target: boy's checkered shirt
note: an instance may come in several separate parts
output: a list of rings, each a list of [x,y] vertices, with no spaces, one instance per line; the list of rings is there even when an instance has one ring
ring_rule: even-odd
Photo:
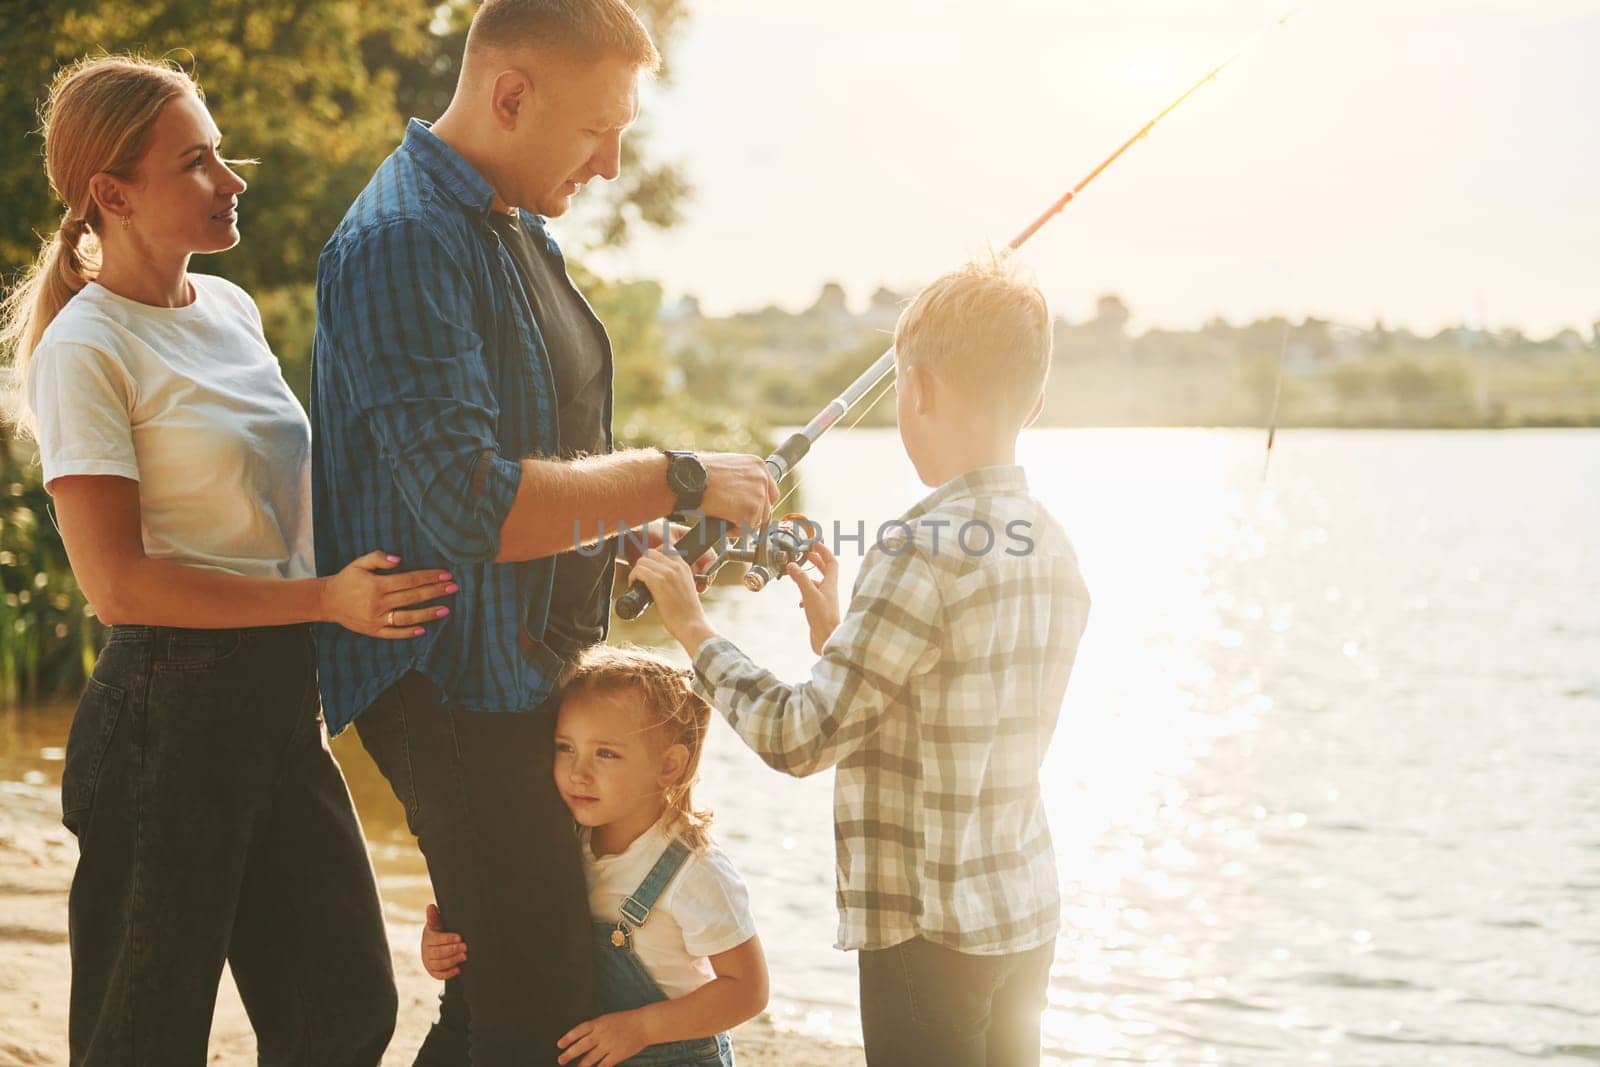
[[[786,685],[721,636],[704,641],[693,660],[699,688],[752,749],[774,768],[802,777],[836,765],[835,824],[840,949],[883,949],[918,936],[965,953],[999,954],[1023,951],[1051,941],[1058,933],[1060,904],[1053,849],[1040,795],[1038,771],[1056,722],[1090,603],[1074,552],[1059,524],[1029,495],[1021,468],[1006,466],[975,469],[939,488],[889,528],[865,558],[847,611],[807,682]]]

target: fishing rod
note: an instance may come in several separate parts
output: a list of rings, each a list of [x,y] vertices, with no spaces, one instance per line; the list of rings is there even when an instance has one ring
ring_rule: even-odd
[[[719,552],[705,575],[707,582],[727,561],[751,564],[744,583],[754,592],[785,574],[788,562],[800,562],[809,549],[816,524],[802,516],[785,516],[769,531],[758,531],[750,544],[745,537],[730,541],[731,523],[707,515],[675,544],[676,552],[693,561],[714,547]],[[895,350],[892,346],[765,460],[768,473],[780,484],[818,441],[895,370]],[[1291,10],[1247,40],[1155,115],[1006,244],[1006,253],[1015,253],[1137,142],[1145,138],[1159,123],[1220,74],[1267,33],[1284,25],[1297,11]],[[617,615],[627,621],[639,617],[653,599],[645,584],[635,580],[614,604]],[[810,529],[802,533],[802,522]]]

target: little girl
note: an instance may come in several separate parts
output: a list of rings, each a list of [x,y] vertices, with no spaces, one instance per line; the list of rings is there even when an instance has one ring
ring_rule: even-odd
[[[764,1010],[768,997],[767,969],[742,880],[707,835],[708,814],[694,809],[690,798],[712,709],[693,692],[688,674],[644,649],[595,646],[583,652],[564,691],[556,723],[555,782],[578,827],[593,926],[598,1016],[561,1037],[559,1063],[581,1067],[699,1067],[731,1067],[734,1061],[727,1030]],[[467,956],[467,946],[458,935],[446,932],[433,905],[422,940],[423,965],[435,979],[454,978]]]

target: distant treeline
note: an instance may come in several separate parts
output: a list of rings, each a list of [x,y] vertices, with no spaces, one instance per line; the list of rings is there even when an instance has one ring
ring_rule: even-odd
[[[1271,317],[1239,326],[1217,319],[1198,329],[1128,332],[1130,314],[1120,298],[1102,297],[1095,317],[1079,324],[1058,319],[1055,332],[1055,363],[1041,424],[1059,426],[1264,426],[1274,417],[1284,426],[1378,427],[1600,426],[1600,322],[1586,336],[1571,329],[1537,341],[1515,330],[1485,331],[1456,326],[1428,336],[1383,326],[1351,327],[1313,318],[1297,322]],[[702,316],[691,299],[664,317],[668,353],[693,393],[724,398],[775,423],[804,422],[887,347],[902,298],[881,289],[865,313],[850,313],[837,286],[829,286],[814,306],[796,315],[776,308],[719,318]],[[880,426],[892,421],[893,408],[884,403],[866,421]]]

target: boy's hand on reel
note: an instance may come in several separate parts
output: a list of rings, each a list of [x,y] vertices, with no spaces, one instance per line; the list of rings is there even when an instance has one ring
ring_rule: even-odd
[[[798,563],[789,563],[786,573],[795,583],[801,594],[800,606],[804,611],[809,625],[811,645],[815,654],[820,655],[826,642],[839,624],[841,615],[838,581],[839,571],[837,559],[825,543],[819,540],[812,544],[806,557],[806,563],[816,568],[819,577],[814,578]]]
[[[630,566],[636,563],[641,556],[641,544],[647,548],[658,548],[676,544],[691,528],[676,522],[670,524],[670,534],[663,539],[663,523],[656,522],[643,525],[635,530],[631,530],[621,539],[622,545],[621,560]],[[691,565],[691,571],[696,577],[696,589],[703,593],[709,584],[703,576],[717,560],[716,548],[709,548]]]
[[[629,577],[644,584],[649,589],[664,629],[692,656],[704,640],[715,634],[706,618],[696,587],[696,580],[686,561],[657,547],[651,549],[633,565]]]
[[[437,906],[431,903],[427,906],[425,924],[421,935],[420,952],[424,968],[430,976],[437,980],[444,981],[460,974],[461,966],[467,959],[467,945],[459,935],[445,930]]]

